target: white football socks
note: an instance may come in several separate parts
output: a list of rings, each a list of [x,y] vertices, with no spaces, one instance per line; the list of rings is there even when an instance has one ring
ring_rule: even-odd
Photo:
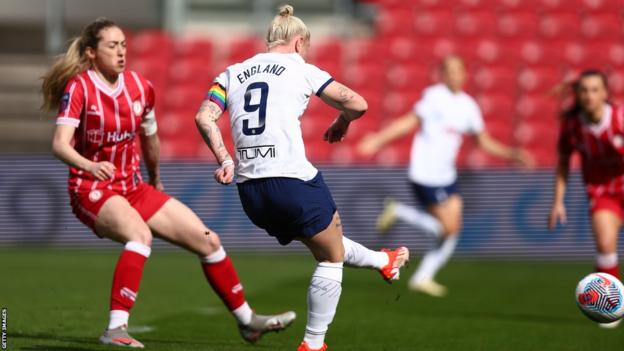
[[[413,282],[418,282],[433,279],[441,267],[442,267],[446,264],[453,253],[457,244],[459,237],[456,235],[443,240],[434,248],[428,251],[423,258],[418,269],[417,270],[410,279]]]
[[[344,257],[344,263],[349,266],[356,267],[360,267],[380,269],[387,265],[389,261],[389,258],[387,254],[383,252],[371,250],[360,244],[351,240],[343,235],[343,244],[345,252]]]
[[[312,277],[308,292],[308,317],[305,332],[304,341],[313,349],[318,349],[323,346],[325,335],[329,325],[333,320],[340,297],[342,288],[341,286],[343,270],[343,263],[334,263],[322,262],[318,264]]]
[[[617,253],[606,254],[602,254],[598,253],[596,259],[596,263],[597,267],[602,267],[609,268],[614,267],[618,265],[618,257]]]
[[[245,325],[245,326],[250,324],[253,316],[253,311],[247,302],[244,303],[239,307],[232,311],[232,313],[237,321],[239,325]]]
[[[398,202],[395,208],[395,216],[399,219],[418,229],[422,230],[431,235],[437,238],[441,237],[443,230],[441,223],[433,216],[425,212]]]
[[[109,330],[117,328],[123,325],[127,325],[128,324],[129,316],[129,312],[121,310],[111,310],[110,312],[109,319],[109,323],[108,328]]]

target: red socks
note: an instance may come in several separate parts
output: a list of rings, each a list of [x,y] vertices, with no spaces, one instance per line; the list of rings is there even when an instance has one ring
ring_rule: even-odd
[[[222,246],[215,252],[208,256],[201,258],[202,269],[206,278],[214,290],[231,312],[242,306],[245,302],[243,287],[240,283],[239,278],[230,258],[226,254]]]
[[[135,301],[138,291],[143,271],[144,265],[151,252],[151,248],[140,243],[131,241],[126,244],[124,249],[119,258],[114,274],[111,294],[110,311],[119,310],[128,312],[132,307]]]

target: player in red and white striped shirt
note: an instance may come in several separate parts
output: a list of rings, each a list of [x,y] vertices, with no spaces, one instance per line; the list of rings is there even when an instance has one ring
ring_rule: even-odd
[[[44,108],[50,110],[59,107],[53,144],[54,155],[70,166],[69,189],[72,209],[76,216],[99,236],[108,238],[125,245],[115,270],[111,294],[109,326],[99,340],[104,343],[121,346],[144,347],[127,333],[129,313],[136,299],[144,265],[151,252],[152,235],[165,239],[199,255],[205,277],[237,320],[242,335],[247,341],[255,342],[266,332],[285,328],[295,319],[293,312],[272,316],[256,315],[247,303],[234,266],[222,247],[218,235],[207,228],[192,210],[163,192],[159,169],[159,143],[154,108],[154,90],[150,83],[135,72],[125,71],[126,59],[125,37],[123,31],[111,21],[101,18],[86,27],[80,38],[75,39],[65,55],[58,60],[47,74],[43,82]],[[142,151],[149,176],[149,184],[142,181],[139,169],[140,156],[136,146],[136,136],[141,138]]]
[[[619,277],[619,269],[617,253],[617,241],[624,217],[624,108],[609,103],[607,78],[601,71],[589,70],[582,73],[574,85],[575,105],[564,113],[558,149],[559,161],[557,166],[554,199],[549,218],[549,228],[553,229],[558,222],[566,223],[566,215],[564,198],[569,169],[570,156],[574,152],[579,152],[582,162],[582,172],[588,198],[590,203],[591,221],[598,253],[596,263],[596,270]]]

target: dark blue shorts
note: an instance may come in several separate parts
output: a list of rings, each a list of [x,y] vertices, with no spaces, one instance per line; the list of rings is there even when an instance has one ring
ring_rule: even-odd
[[[415,183],[412,183],[412,188],[414,195],[418,200],[424,207],[428,207],[432,205],[437,205],[447,200],[451,195],[460,192],[458,191],[457,180],[451,184],[447,186],[436,187],[432,187],[419,184]]]
[[[328,188],[325,183],[320,171],[312,180],[304,181],[294,178],[286,178],[280,177],[256,179],[237,184],[242,207],[249,218],[255,225],[267,231],[269,235],[276,237],[280,244],[287,245],[294,239],[298,237],[311,237],[326,229],[332,220],[337,208]]]

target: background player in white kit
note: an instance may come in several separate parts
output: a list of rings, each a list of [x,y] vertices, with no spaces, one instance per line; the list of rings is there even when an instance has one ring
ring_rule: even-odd
[[[308,292],[308,318],[304,339],[297,351],[327,350],[324,337],[335,313],[341,292],[343,262],[349,266],[376,268],[387,281],[398,279],[400,267],[409,259],[408,249],[373,251],[344,237],[336,206],[320,172],[307,160],[299,122],[313,93],[341,112],[323,136],[329,143],[342,141],[350,123],[365,113],[368,105],[363,98],[343,85],[334,81],[329,74],[304,61],[309,45],[310,34],[304,23],[293,15],[293,8],[287,5],[282,7],[270,25],[267,36],[268,52],[259,54],[242,63],[232,65],[216,79],[196,117],[196,123],[204,139],[215,155],[221,166],[215,173],[216,180],[223,184],[231,183],[236,172],[239,194],[244,210],[253,223],[262,228],[284,245],[298,239],[308,247],[318,262]],[[236,167],[223,143],[216,122],[226,107],[229,112],[237,159]]]
[[[460,57],[450,56],[443,60],[441,67],[442,82],[426,88],[421,100],[417,102],[412,110],[379,132],[368,135],[358,144],[358,150],[365,155],[373,155],[387,144],[411,132],[420,126],[420,130],[416,133],[412,146],[409,170],[409,176],[415,196],[428,212],[424,212],[388,198],[384,210],[378,220],[378,230],[383,233],[388,231],[398,218],[407,223],[432,235],[436,240],[436,245],[425,254],[419,267],[409,281],[409,287],[415,291],[419,291],[435,296],[445,296],[447,289],[433,280],[436,273],[448,260],[455,250],[462,224],[462,212],[463,202],[457,188],[455,161],[461,146],[463,135],[472,135],[483,150],[492,155],[524,164],[530,164],[531,160],[523,150],[510,148],[491,138],[485,129],[481,112],[475,100],[463,91],[466,75],[464,64]]]

